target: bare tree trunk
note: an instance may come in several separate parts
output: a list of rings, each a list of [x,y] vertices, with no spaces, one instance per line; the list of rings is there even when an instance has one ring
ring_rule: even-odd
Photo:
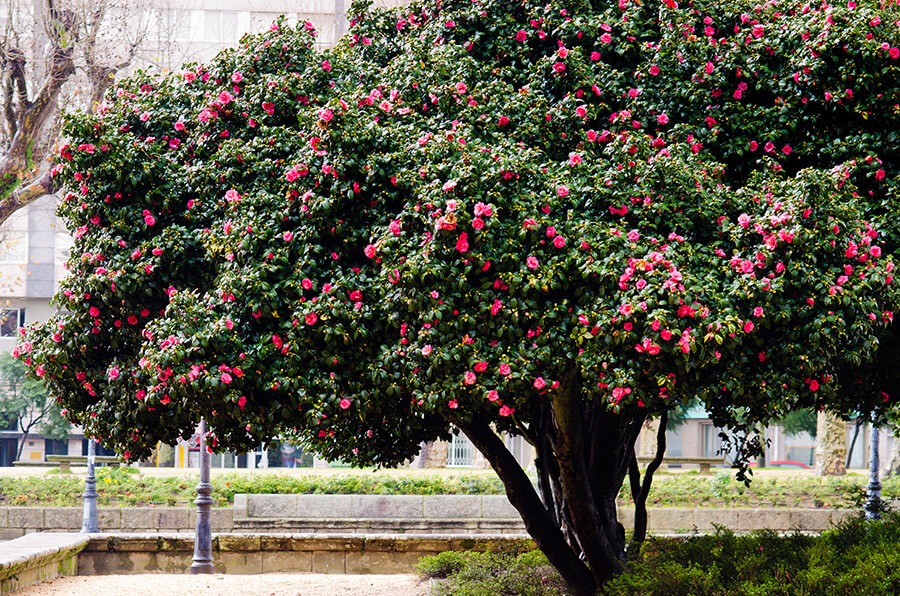
[[[895,433],[893,436],[892,446],[887,467],[885,471],[885,477],[892,476],[900,474],[900,440]],[[896,432],[896,428],[891,430]]]
[[[826,411],[818,412],[817,427],[816,470],[817,476],[839,476],[847,474],[845,461],[846,453],[846,424],[842,419]]]

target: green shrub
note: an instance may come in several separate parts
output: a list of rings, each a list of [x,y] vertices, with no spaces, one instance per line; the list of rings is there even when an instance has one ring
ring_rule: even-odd
[[[463,551],[448,551],[421,559],[417,567],[419,574],[441,580],[434,584],[434,593],[438,595],[471,596],[497,595],[522,596],[557,596],[567,594],[566,585],[541,551],[531,551],[519,554]]]

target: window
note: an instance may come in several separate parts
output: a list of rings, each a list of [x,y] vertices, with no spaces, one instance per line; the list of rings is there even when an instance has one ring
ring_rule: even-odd
[[[238,13],[229,11],[203,11],[203,41],[224,42],[230,44],[236,44],[239,40],[239,32]]]
[[[0,263],[7,264],[22,264],[27,262],[28,232],[27,219],[25,215],[25,210],[20,210],[8,219],[0,229]]]
[[[25,323],[25,309],[0,309],[0,337],[14,337],[18,335],[19,328],[23,327]]]
[[[454,434],[450,442],[448,449],[447,467],[463,467],[472,465],[474,457],[474,447],[467,437],[460,434]]]
[[[702,450],[701,457],[715,457],[719,455],[721,445],[721,441],[718,435],[718,429],[712,424],[701,424],[701,432]]]

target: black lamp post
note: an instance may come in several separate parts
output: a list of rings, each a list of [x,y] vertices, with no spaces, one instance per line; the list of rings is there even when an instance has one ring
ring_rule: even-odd
[[[215,572],[213,563],[210,518],[210,509],[213,501],[210,495],[212,488],[210,482],[210,455],[206,448],[206,420],[202,418],[200,424],[200,481],[197,487],[198,497],[194,500],[197,507],[197,522],[194,546],[194,554],[190,570],[190,574],[211,574]]]

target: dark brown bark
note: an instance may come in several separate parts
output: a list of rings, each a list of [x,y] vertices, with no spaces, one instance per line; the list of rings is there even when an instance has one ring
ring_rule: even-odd
[[[599,437],[597,432],[587,434],[582,402],[578,393],[580,385],[577,375],[572,371],[561,382],[551,401],[555,424],[554,451],[558,464],[565,509],[585,558],[599,585],[623,571],[624,531],[617,521],[615,500],[624,475],[616,461],[618,457],[617,450],[618,429],[608,428],[605,437]],[[606,463],[594,467],[603,475],[599,478],[593,476],[588,466],[588,460]],[[598,449],[604,449],[605,453],[598,453]]]
[[[504,484],[509,501],[519,512],[529,533],[577,596],[594,596],[598,586],[595,575],[579,557],[578,553],[567,543],[562,532],[541,500],[527,476],[516,459],[508,450],[498,435],[484,421],[459,419],[451,420],[472,442],[490,463]],[[606,575],[610,575],[614,570],[607,570]]]
[[[668,419],[668,411],[664,411],[661,416],[659,427],[657,431],[657,447],[654,457],[648,465],[642,482],[641,480],[636,453],[629,466],[629,475],[631,483],[631,490],[635,509],[633,543],[643,542],[646,538],[648,523],[648,515],[646,505],[652,483],[653,476],[662,463],[666,449],[666,430]]]

